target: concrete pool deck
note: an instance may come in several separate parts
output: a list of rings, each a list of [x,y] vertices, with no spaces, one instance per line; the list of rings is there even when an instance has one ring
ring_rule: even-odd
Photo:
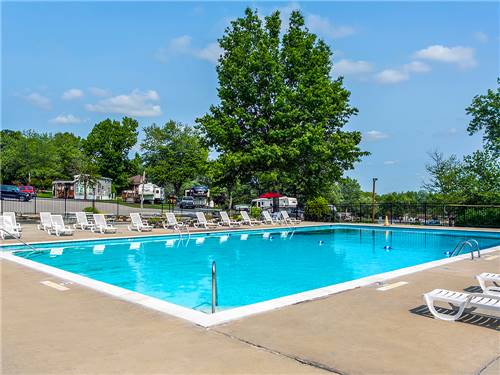
[[[467,315],[463,321],[451,323],[431,319],[422,301],[422,293],[437,288],[474,290],[476,283],[474,275],[483,272],[500,272],[500,250],[472,261],[464,260],[397,278],[388,283],[404,281],[408,284],[384,291],[376,290],[380,285],[371,285],[259,314],[206,329],[185,321],[73,284],[63,285],[69,290],[61,291],[39,283],[43,281],[52,281],[58,285],[65,281],[7,261],[2,261],[2,373],[131,373],[138,374],[163,373],[314,373],[327,371],[344,374],[498,374],[500,348],[499,319],[487,318],[478,313]],[[38,241],[60,239],[53,236]],[[26,228],[24,238],[31,234]]]

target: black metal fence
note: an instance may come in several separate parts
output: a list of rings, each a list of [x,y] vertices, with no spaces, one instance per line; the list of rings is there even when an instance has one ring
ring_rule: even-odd
[[[395,203],[377,203],[373,206],[372,204],[355,203],[347,204],[334,204],[330,206],[332,209],[331,215],[324,219],[335,222],[372,223],[372,209],[375,223],[383,223],[386,217],[390,224],[403,224],[453,226],[488,227],[500,228],[500,205],[468,205],[425,203],[414,204],[412,203]]]

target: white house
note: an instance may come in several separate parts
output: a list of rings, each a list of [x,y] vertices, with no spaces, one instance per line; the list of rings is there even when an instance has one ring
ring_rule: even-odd
[[[113,199],[113,196],[111,188],[112,184],[112,178],[102,177],[91,180],[88,175],[75,175],[73,180],[61,180],[53,181],[52,186],[53,198],[81,199],[96,200],[106,200]]]

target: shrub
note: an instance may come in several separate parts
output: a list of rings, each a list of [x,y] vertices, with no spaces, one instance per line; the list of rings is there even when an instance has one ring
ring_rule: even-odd
[[[328,205],[328,201],[322,197],[317,197],[311,199],[306,202],[305,209],[305,216],[307,220],[323,220],[331,214],[331,211]]]
[[[259,219],[261,215],[262,211],[261,208],[257,207],[251,207],[249,212],[250,216],[256,219]]]
[[[154,227],[159,227],[162,222],[162,218],[156,217],[152,217],[147,219],[148,224]]]
[[[96,214],[99,214],[100,212],[97,208],[93,207],[86,207],[82,210],[85,212]]]

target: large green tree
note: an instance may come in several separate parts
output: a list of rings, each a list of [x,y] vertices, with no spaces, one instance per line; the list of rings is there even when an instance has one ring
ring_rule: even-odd
[[[485,95],[476,95],[473,100],[470,106],[466,108],[466,113],[472,116],[472,118],[467,129],[470,135],[482,130],[484,130],[484,137],[485,147],[494,152],[498,158],[500,155],[500,78],[497,78],[497,84],[498,86],[496,90],[489,89]]]
[[[128,186],[128,178],[131,171],[131,167],[129,157],[129,153],[136,143],[138,134],[138,122],[132,118],[124,117],[121,122],[115,120],[107,119],[96,124],[89,134],[83,144],[83,150],[92,163],[97,167],[98,174],[104,177],[112,178],[115,189],[119,192]]]
[[[292,12],[288,30],[280,37],[281,24],[279,12],[275,12],[262,21],[255,10],[246,9],[244,17],[232,21],[219,43],[223,51],[217,67],[220,104],[211,106],[208,114],[196,120],[206,137],[209,145],[219,152],[221,165],[225,175],[224,181],[229,192],[239,183],[252,183],[262,188],[275,189],[304,198],[320,194],[347,169],[351,169],[363,154],[358,147],[361,137],[360,132],[348,132],[343,130],[350,117],[358,111],[349,104],[349,92],[343,86],[342,79],[331,80],[332,65],[330,48],[306,29],[302,15],[297,11]]]
[[[202,175],[207,165],[208,151],[204,146],[201,138],[197,131],[193,128],[171,120],[161,127],[155,124],[144,128],[145,137],[141,145],[144,152],[143,157],[147,175],[156,183],[162,186],[172,186],[175,194],[179,195],[184,184]]]

